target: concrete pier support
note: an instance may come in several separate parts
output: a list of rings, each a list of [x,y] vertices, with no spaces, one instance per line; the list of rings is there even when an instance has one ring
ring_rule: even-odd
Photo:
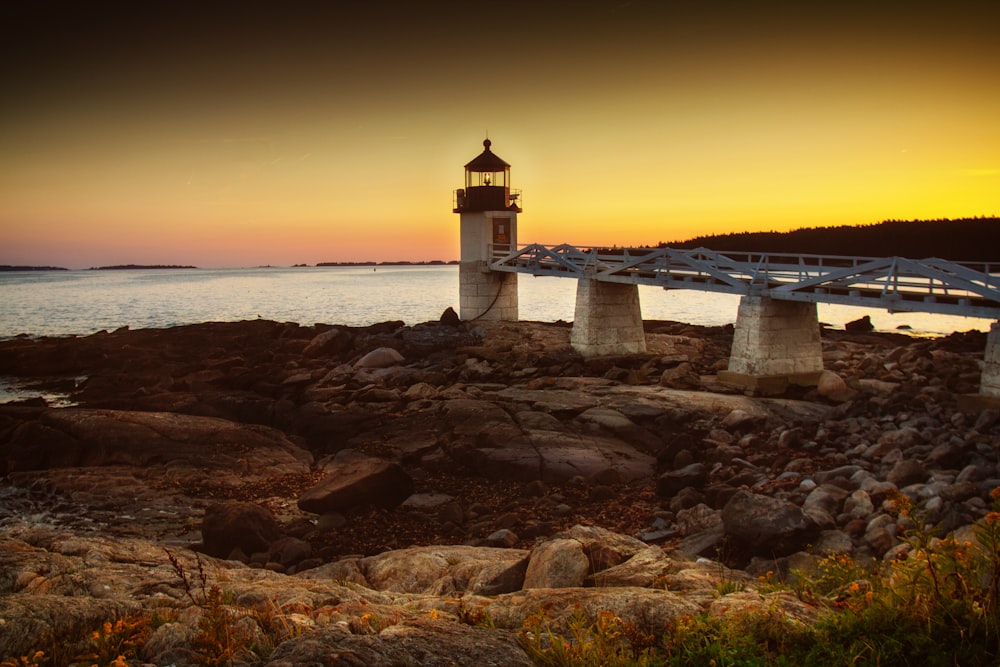
[[[637,285],[599,281],[581,277],[578,282],[574,322],[571,335],[571,346],[586,358],[643,353],[646,349]]]
[[[518,321],[518,294],[517,273],[489,271],[485,261],[462,261],[459,268],[460,288],[460,319],[466,321],[476,319],[492,321]]]
[[[984,365],[980,379],[980,389],[978,394],[971,394],[958,396],[958,409],[965,412],[979,412],[986,409],[1000,410],[1000,322],[994,322],[988,335],[984,358]]]
[[[980,394],[995,397],[1000,401],[1000,322],[994,322],[988,335],[985,353],[985,365],[981,375]]]
[[[816,385],[823,368],[822,350],[816,305],[812,303],[785,301],[759,296],[743,296],[740,302],[728,370],[717,374],[720,381],[747,389],[769,393],[781,393],[789,384]]]

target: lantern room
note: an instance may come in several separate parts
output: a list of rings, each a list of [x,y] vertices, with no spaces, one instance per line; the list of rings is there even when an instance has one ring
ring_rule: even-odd
[[[510,165],[490,151],[491,141],[487,139],[483,141],[484,151],[478,156],[465,165],[465,187],[455,191],[454,212],[500,210],[521,211],[519,204],[520,192],[510,188]]]

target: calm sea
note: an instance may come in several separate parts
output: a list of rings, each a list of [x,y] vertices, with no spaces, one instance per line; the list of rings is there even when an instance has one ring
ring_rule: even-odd
[[[304,324],[325,323],[361,326],[389,320],[402,320],[410,325],[438,319],[448,306],[458,309],[458,266],[344,267],[18,272],[0,272],[0,339],[23,334],[42,336],[84,335],[125,326],[133,328],[157,328],[209,321],[235,321],[259,318]],[[639,287],[643,318],[715,325],[735,322],[739,298],[734,296],[682,290]],[[989,320],[914,313],[890,314],[881,310],[819,305],[820,320],[836,327],[868,313],[878,330],[892,330],[907,324],[917,334],[930,335],[975,329],[989,331]],[[520,319],[540,321],[573,320],[577,282],[569,278],[519,276]]]

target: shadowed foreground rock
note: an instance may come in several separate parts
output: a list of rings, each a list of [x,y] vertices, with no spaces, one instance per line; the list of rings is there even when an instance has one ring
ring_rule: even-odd
[[[0,542],[0,618],[18,620],[0,624],[0,656],[18,656],[40,648],[58,662],[86,652],[91,632],[107,620],[154,615],[166,621],[155,628],[140,655],[153,664],[191,664],[198,654],[192,643],[208,610],[203,603],[212,585],[222,589],[234,635],[248,638],[243,651],[236,654],[235,664],[295,665],[415,664],[445,665],[462,664],[514,665],[531,664],[515,638],[528,617],[546,608],[554,628],[564,630],[575,612],[593,620],[607,610],[647,632],[659,630],[682,616],[705,612],[724,616],[730,612],[715,592],[720,581],[743,576],[714,563],[693,561],[681,554],[650,547],[627,557],[632,538],[581,526],[569,531],[579,539],[564,537],[540,544],[531,556],[541,558],[553,543],[573,541],[586,551],[591,568],[626,557],[638,578],[671,582],[650,587],[614,586],[609,576],[600,588],[554,587],[525,589],[506,573],[527,561],[525,551],[455,546],[388,553],[356,563],[353,577],[347,577],[341,564],[331,564],[292,576],[181,551],[170,551],[145,540],[77,536],[68,530],[22,524],[4,526]],[[740,596],[739,610],[749,606],[774,610],[800,620],[813,618],[816,612],[791,596],[755,593],[749,586]],[[511,591],[486,594],[492,583],[506,578]],[[276,620],[277,626],[238,621],[252,617]],[[245,650],[252,646],[267,648],[266,655]],[[645,553],[652,548],[661,555],[653,560]]]
[[[460,665],[482,665],[486,667],[530,667],[533,663],[517,643],[516,633],[505,630],[466,627],[420,620],[409,624],[394,625],[380,631],[378,636],[355,635],[338,626],[322,628],[284,643],[276,650],[267,663],[268,667],[298,667],[302,665],[322,665],[326,667],[351,667],[373,665],[407,665],[437,667],[450,667]]]
[[[768,552],[774,556],[786,556],[804,548],[818,536],[819,527],[799,506],[787,501],[740,490],[727,502],[721,513],[722,522],[728,542],[727,546],[736,552],[752,555]]]
[[[55,410],[27,410],[24,414],[38,417],[12,429],[5,440],[3,448],[6,464],[13,471],[117,465],[144,467],[157,465],[229,472],[246,476],[303,472],[312,464],[312,455],[294,444],[279,430],[252,424],[240,424],[221,419],[173,413],[66,408]]]
[[[281,537],[283,532],[280,524],[272,513],[266,509],[252,503],[240,502],[228,502],[209,506],[206,510],[201,526],[204,552],[208,555],[226,559],[237,549],[247,555],[268,551],[270,545]]]
[[[754,590],[757,575],[800,569],[830,553],[861,559],[891,558],[910,520],[895,510],[903,498],[944,532],[967,530],[989,507],[989,491],[1000,484],[1000,415],[958,411],[956,395],[976,392],[985,336],[977,331],[929,341],[894,334],[823,332],[825,383],[778,398],[737,394],[714,378],[726,365],[732,330],[648,321],[647,354],[585,361],[569,345],[569,328],[562,324],[385,323],[362,328],[255,321],[97,334],[83,338],[0,341],[0,370],[77,405],[56,409],[40,399],[0,409],[0,661],[43,648],[56,664],[70,664],[88,648],[88,636],[104,621],[135,615],[160,618],[142,657],[153,664],[191,665],[212,586],[218,586],[233,631],[261,652],[235,654],[233,664],[528,664],[515,636],[525,620],[543,608],[557,628],[578,609],[592,620],[604,609],[654,634],[681,616],[774,609],[808,623],[816,613],[793,597]],[[740,593],[720,594],[722,580],[743,586]]]

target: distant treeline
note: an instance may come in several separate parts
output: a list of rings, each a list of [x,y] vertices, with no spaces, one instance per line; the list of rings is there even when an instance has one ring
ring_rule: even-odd
[[[92,267],[88,270],[134,270],[157,269],[194,269],[198,268],[194,266],[170,265],[142,265],[129,264],[125,265],[116,265],[96,267]]]
[[[456,261],[430,260],[432,261],[400,261],[380,262],[368,261],[346,262],[324,262],[318,263],[314,266],[321,267],[345,267],[368,266],[439,266],[459,263]],[[297,264],[296,267],[305,267],[308,265],[302,264]]]
[[[703,247],[719,251],[727,251],[889,257],[893,256],[921,259],[933,257],[955,261],[1000,261],[1000,218],[994,217],[903,221],[891,220],[860,226],[815,227],[798,229],[788,232],[750,232],[703,236],[680,242],[661,242],[657,246],[681,249],[692,249]]]
[[[0,271],[6,271],[10,272],[21,271],[67,271],[68,269],[62,267],[46,266],[24,266],[0,265]]]

